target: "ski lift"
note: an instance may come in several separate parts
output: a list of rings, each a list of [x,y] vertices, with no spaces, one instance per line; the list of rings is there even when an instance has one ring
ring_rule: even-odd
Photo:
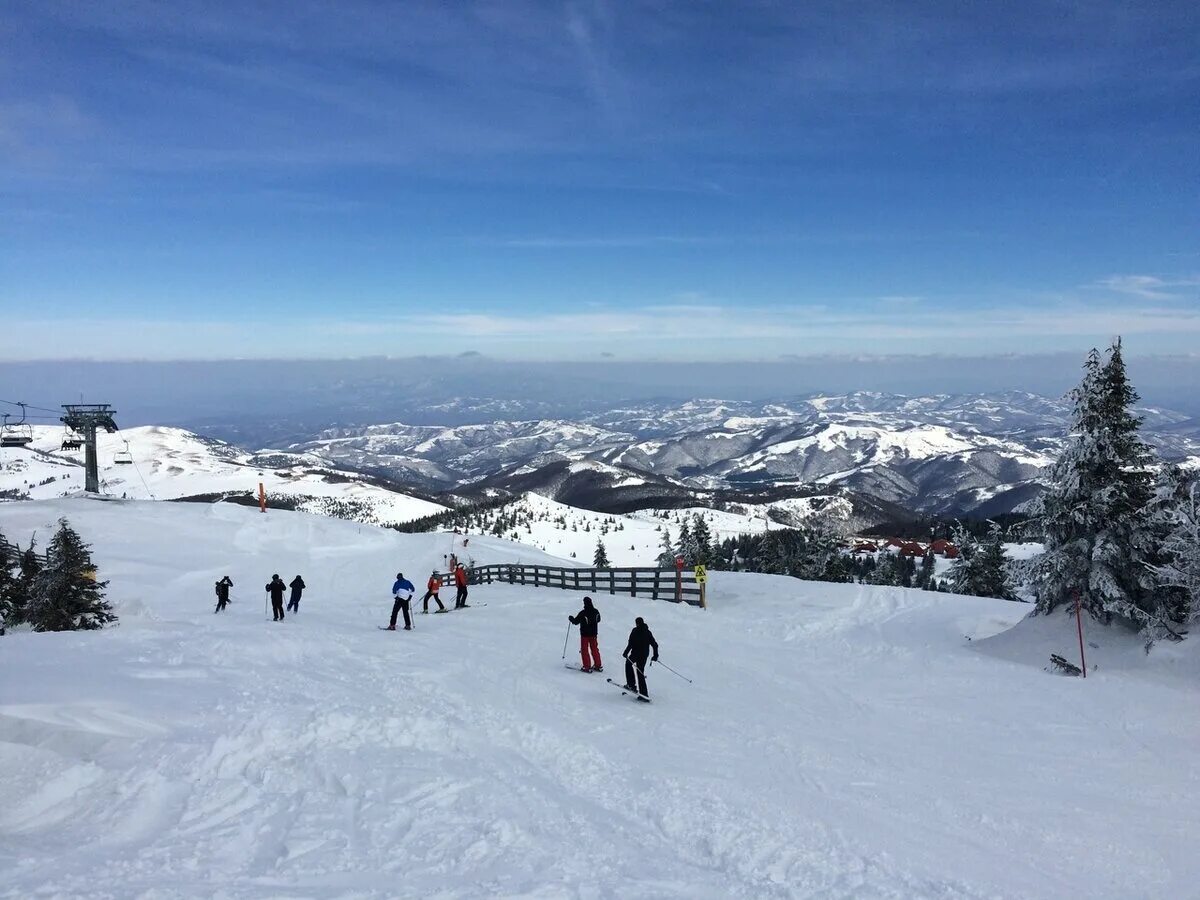
[[[62,442],[61,447],[61,451],[76,451],[82,448],[84,443],[82,436],[72,431],[68,430]]]
[[[10,423],[11,415],[3,414],[3,423],[0,427],[0,447],[9,448],[24,448],[33,441],[32,425],[26,423],[26,411],[24,403],[16,403],[22,410],[21,418],[18,422]]]
[[[124,441],[125,449],[114,453],[114,465],[133,465],[133,458],[129,448],[128,441]]]

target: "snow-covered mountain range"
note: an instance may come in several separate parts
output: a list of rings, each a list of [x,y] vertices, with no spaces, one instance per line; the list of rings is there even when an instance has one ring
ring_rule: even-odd
[[[1040,477],[1054,459],[1070,424],[1069,403],[1014,391],[995,395],[944,395],[914,398],[875,393],[817,396],[777,404],[714,400],[620,406],[586,414],[577,421],[558,419],[511,420],[449,426],[392,424],[334,428],[287,448],[291,451],[431,489],[537,491],[589,508],[617,511],[702,492],[837,489],[910,510],[936,514],[996,514],[1017,508],[1038,493]],[[1170,410],[1143,409],[1146,437],[1168,459],[1200,458],[1200,422]],[[564,496],[558,492],[585,473],[589,488]],[[456,405],[455,416],[464,416],[463,404]]]

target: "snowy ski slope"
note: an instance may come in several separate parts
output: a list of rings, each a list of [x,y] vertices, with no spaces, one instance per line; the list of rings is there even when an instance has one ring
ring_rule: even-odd
[[[295,498],[307,512],[326,513],[326,503],[349,503],[354,509],[342,511],[356,518],[380,524],[401,523],[445,510],[443,506],[369,483],[361,478],[327,468],[327,463],[315,458],[279,456],[279,465],[269,467],[256,462],[252,455],[224,443],[208,440],[183,429],[147,425],[98,436],[98,458],[103,492],[118,497],[164,500],[225,492],[256,492],[261,475],[270,496]],[[58,426],[35,426],[33,443],[27,449],[0,449],[0,491],[19,491],[33,499],[49,499],[78,493],[84,489],[83,451],[62,451],[61,446],[66,430]],[[115,458],[128,447],[133,464],[116,465]]]
[[[600,679],[563,668],[561,656],[568,618],[580,597],[552,589],[477,586],[472,610],[418,617],[415,632],[381,633],[397,568],[419,583],[452,547],[450,535],[407,535],[320,517],[234,507],[66,500],[0,504],[0,531],[22,543],[66,514],[89,541],[122,619],[118,629],[87,634],[9,634],[0,646],[0,898],[739,897],[1189,897],[1200,883],[1195,710],[1200,699],[1200,667],[1190,646],[1153,651],[1091,630],[1093,672],[1086,682],[1043,672],[1047,646],[1071,654],[1074,623],[1058,618],[1013,626],[1026,606],[900,589],[820,584],[756,575],[714,575],[710,611],[601,595],[601,647],[612,676],[634,615],[645,615],[662,647],[662,660],[695,680],[690,686],[659,667],[649,669],[653,705],[635,704]],[[303,574],[309,587],[299,614],[278,625],[264,620],[262,587],[272,573]],[[472,536],[469,551],[481,563],[538,555],[500,540]],[[213,615],[212,583],[226,572],[236,581],[230,611]]]

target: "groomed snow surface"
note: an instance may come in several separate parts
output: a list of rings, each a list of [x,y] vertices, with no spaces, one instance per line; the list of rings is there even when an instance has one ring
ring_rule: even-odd
[[[654,704],[637,704],[595,676],[568,670],[560,660],[567,623],[580,597],[556,590],[484,585],[472,588],[473,609],[417,618],[415,632],[382,632],[397,568],[419,584],[450,548],[448,535],[406,535],[308,515],[217,506],[61,500],[0,505],[0,530],[23,543],[35,528],[43,547],[55,520],[65,514],[90,542],[122,621],[104,632],[37,635],[21,631],[0,640],[0,891],[5,898],[778,897],[1196,897],[1200,884],[1196,708],[1200,673],[1192,647],[1141,649],[1093,626],[1087,681],[1042,671],[1051,647],[1074,659],[1074,622],[1063,616],[1016,624],[1027,606],[902,589],[807,583],[768,576],[716,574],[709,611],[601,594],[601,647],[613,678],[633,616],[645,615],[662,647],[662,660],[695,680],[690,686],[658,666],[648,672]],[[309,584],[300,612],[280,624],[264,621],[262,587],[274,571]],[[537,552],[476,536],[469,549],[479,564]],[[226,573],[235,581],[232,608],[214,616],[213,582]]]

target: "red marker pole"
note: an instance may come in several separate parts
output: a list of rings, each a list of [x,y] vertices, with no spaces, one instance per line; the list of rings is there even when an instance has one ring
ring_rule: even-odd
[[[682,556],[677,556],[675,561],[677,573],[676,586],[676,602],[682,602],[682,573],[684,562]]]
[[[1082,628],[1081,594],[1079,590],[1075,591],[1077,625],[1079,638],[1081,662],[1082,677],[1086,679],[1086,661],[1084,651],[1084,644]]]

